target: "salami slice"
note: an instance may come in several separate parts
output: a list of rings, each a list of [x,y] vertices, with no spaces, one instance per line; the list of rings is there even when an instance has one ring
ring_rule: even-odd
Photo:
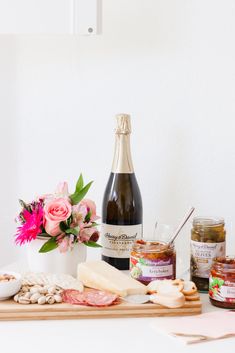
[[[102,307],[105,306],[109,306],[113,304],[117,298],[117,295],[108,292],[98,290],[94,291],[86,292],[86,299],[87,305],[92,306]]]
[[[62,294],[62,298],[63,302],[64,302],[77,305],[83,305],[101,307],[109,306],[118,303],[118,296],[109,292],[93,289],[86,289],[82,292],[80,292],[76,290],[68,289],[69,290],[64,290]]]
[[[86,299],[84,293],[77,290],[69,289],[68,290],[64,290],[62,293],[62,298],[63,302],[69,303],[72,304],[82,305],[86,305]]]

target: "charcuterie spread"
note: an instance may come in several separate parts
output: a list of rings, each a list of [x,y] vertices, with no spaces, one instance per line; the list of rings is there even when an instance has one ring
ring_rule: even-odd
[[[141,194],[135,176],[131,159],[129,141],[131,130],[131,123],[129,114],[117,114],[116,147],[112,169],[104,195],[102,207],[102,216],[98,216],[95,202],[85,197],[93,182],[84,183],[83,174],[79,176],[72,193],[67,182],[59,183],[54,192],[41,195],[28,202],[19,199],[21,208],[16,220],[18,225],[15,237],[16,245],[22,246],[27,244],[27,260],[29,272],[20,274],[4,273],[0,274],[0,300],[13,299],[8,310],[12,311],[16,310],[21,313],[21,317],[25,317],[24,312],[47,312],[50,317],[57,312],[69,312],[67,316],[76,317],[92,315],[112,315],[116,316],[175,315],[195,314],[202,312],[199,291],[209,291],[211,304],[234,309],[234,268],[232,276],[226,268],[232,264],[224,263],[214,264],[214,257],[224,257],[226,229],[224,219],[215,217],[194,217],[191,236],[190,280],[183,280],[179,278],[177,266],[179,262],[175,240],[196,208],[191,207],[177,227],[156,222],[153,234],[143,234],[143,214]],[[93,261],[86,261],[87,247],[101,248],[101,260]],[[0,305],[0,318],[6,307]],[[96,222],[101,218],[101,224]]]
[[[12,318],[10,319],[32,319],[32,313],[35,313],[34,319],[42,317],[47,319],[54,318],[56,314],[61,318],[100,317],[117,317],[148,316],[171,315],[182,315],[195,314],[201,312],[201,302],[195,285],[192,281],[174,280],[157,280],[150,282],[147,286],[139,282],[133,278],[103,261],[89,261],[78,264],[77,273],[77,279],[65,274],[60,275],[45,273],[29,273],[22,274],[20,289],[14,295],[13,300],[5,302],[5,305],[0,303],[0,319]],[[147,298],[146,304],[138,304],[136,298],[141,296]],[[193,300],[191,305],[190,299],[192,296]]]

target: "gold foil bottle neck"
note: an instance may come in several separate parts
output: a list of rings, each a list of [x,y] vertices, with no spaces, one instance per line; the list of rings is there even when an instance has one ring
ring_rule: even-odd
[[[117,116],[116,114],[117,123],[115,148],[114,157],[112,168],[112,172],[115,173],[134,173],[133,168],[130,147],[130,138],[131,128],[130,119],[130,115],[124,114],[118,114]]]
[[[130,115],[126,114],[118,114],[116,115],[117,123],[116,134],[130,134],[131,132],[131,126]]]

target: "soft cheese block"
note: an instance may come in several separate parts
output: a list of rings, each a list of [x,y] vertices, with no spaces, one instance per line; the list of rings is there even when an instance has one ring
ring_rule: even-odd
[[[109,291],[118,295],[122,297],[133,294],[146,294],[147,288],[146,286],[134,279],[121,272],[121,271],[103,261],[90,261],[88,262],[80,263],[77,270],[78,278],[85,286],[96,289],[105,290]]]

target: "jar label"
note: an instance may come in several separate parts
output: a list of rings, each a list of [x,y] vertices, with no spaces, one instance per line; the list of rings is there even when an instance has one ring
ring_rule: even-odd
[[[134,225],[112,225],[103,223],[101,227],[101,235],[102,255],[115,258],[129,258],[133,243],[136,239],[140,239],[142,236],[142,224]]]
[[[235,282],[228,281],[224,281],[222,278],[210,276],[209,279],[209,294],[210,298],[218,301],[223,302],[235,303]]]
[[[191,240],[191,275],[196,277],[205,278],[209,278],[210,269],[212,265],[212,259],[215,257],[225,256],[225,242],[215,243],[209,243],[199,242]]]
[[[130,273],[132,277],[142,282],[149,282],[158,279],[174,279],[174,256],[172,256],[167,259],[148,259],[131,256],[130,261]]]

